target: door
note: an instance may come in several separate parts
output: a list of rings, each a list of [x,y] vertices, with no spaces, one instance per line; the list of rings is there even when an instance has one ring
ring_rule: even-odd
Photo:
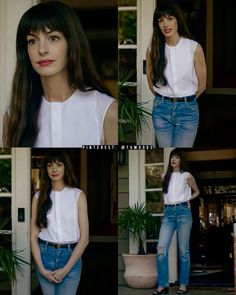
[[[30,262],[29,228],[30,212],[30,149],[22,148],[2,149],[0,151],[0,220],[8,219],[7,224],[0,230],[0,246],[5,247],[13,251],[19,251],[19,255],[26,261]],[[0,293],[16,295],[26,295],[30,294],[30,265],[24,265],[22,274],[18,272],[14,286],[8,283],[6,276],[1,269],[0,271]]]

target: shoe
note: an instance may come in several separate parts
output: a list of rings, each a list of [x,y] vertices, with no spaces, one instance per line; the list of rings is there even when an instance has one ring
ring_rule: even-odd
[[[188,288],[187,286],[185,291],[180,289],[179,289],[175,292],[178,294],[187,294],[188,292]]]
[[[157,290],[152,293],[152,295],[167,294],[169,294],[169,289],[170,288],[166,287],[164,288],[160,291]]]

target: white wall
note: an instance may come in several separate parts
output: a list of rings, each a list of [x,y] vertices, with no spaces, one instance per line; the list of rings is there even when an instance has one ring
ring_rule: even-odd
[[[34,4],[38,2],[37,0],[0,0],[0,146],[2,146],[2,122],[4,113],[9,102],[12,80],[14,72],[16,56],[15,53],[15,43],[17,27],[20,19],[24,12]]]

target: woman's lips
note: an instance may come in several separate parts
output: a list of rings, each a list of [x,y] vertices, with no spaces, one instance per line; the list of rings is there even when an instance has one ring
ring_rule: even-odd
[[[52,177],[56,177],[60,175],[58,174],[51,174]]]
[[[167,34],[171,32],[171,29],[164,29],[164,32]]]
[[[52,60],[41,60],[37,63],[42,67],[44,67],[49,65],[54,61]]]

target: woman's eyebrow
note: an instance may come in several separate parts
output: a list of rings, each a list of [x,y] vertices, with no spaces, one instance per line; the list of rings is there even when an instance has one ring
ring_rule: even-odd
[[[56,32],[59,32],[55,30],[50,30],[43,33],[47,34],[46,35]],[[36,37],[39,35],[36,33],[28,33],[27,36],[32,36]]]

